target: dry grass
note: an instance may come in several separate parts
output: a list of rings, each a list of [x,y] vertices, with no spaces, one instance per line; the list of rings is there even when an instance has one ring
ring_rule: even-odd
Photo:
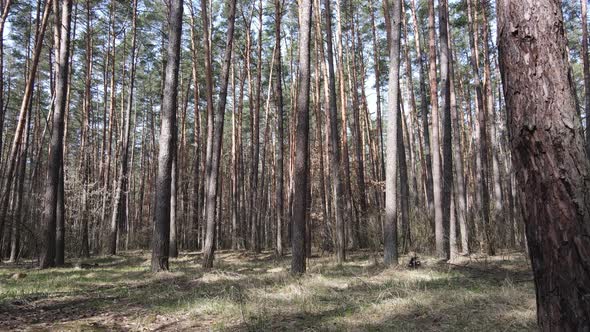
[[[460,258],[451,265],[426,258],[421,269],[386,268],[376,263],[377,259],[367,252],[354,253],[346,264],[337,267],[329,256],[308,260],[309,273],[299,279],[289,275],[289,258],[275,259],[271,253],[256,255],[244,252],[222,252],[217,254],[215,270],[204,271],[196,263],[201,260],[198,253],[188,253],[172,261],[172,272],[154,275],[148,272],[148,253],[132,252],[118,257],[105,257],[93,259],[100,266],[87,270],[78,270],[71,268],[45,270],[27,269],[23,266],[0,265],[0,329],[113,330],[191,330],[250,331],[271,330],[320,331],[499,331],[535,330],[535,297],[530,268],[521,254],[507,254],[491,258],[483,257]],[[17,271],[28,275],[20,280],[9,279]]]

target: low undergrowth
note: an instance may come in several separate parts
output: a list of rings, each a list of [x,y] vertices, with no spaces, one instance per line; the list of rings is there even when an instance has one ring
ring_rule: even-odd
[[[422,257],[422,267],[408,270],[404,265],[394,268],[386,268],[379,263],[379,258],[368,252],[353,252],[345,264],[338,267],[330,256],[308,259],[308,274],[298,279],[289,274],[290,257],[276,258],[270,253],[254,254],[246,252],[221,252],[217,254],[215,268],[206,272],[200,266],[200,254],[187,252],[171,262],[171,272],[155,274],[149,273],[149,252],[126,252],[116,257],[99,257],[86,261],[92,268],[80,269],[75,267],[40,270],[21,265],[0,265],[0,329],[113,330],[189,330],[250,331],[271,330],[320,331],[492,331],[535,331],[535,293],[528,261],[520,254],[513,253],[490,257],[464,257],[450,264]]]

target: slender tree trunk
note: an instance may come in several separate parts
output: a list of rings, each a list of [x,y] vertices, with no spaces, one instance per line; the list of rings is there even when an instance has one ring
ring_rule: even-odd
[[[471,50],[470,59],[472,66],[476,96],[475,102],[478,120],[475,124],[475,140],[479,145],[479,152],[476,157],[475,174],[476,172],[476,201],[481,204],[480,210],[482,217],[482,223],[483,227],[480,244],[481,248],[487,247],[488,253],[493,253],[493,244],[491,241],[489,229],[490,225],[489,202],[488,178],[487,173],[488,169],[487,164],[487,146],[486,115],[483,98],[483,89],[480,77],[479,60],[479,53],[477,49],[479,43],[477,37],[477,25],[476,8],[472,8],[477,4],[477,0],[467,0],[468,8],[468,15],[470,31],[470,46]]]
[[[244,210],[246,205],[245,182],[245,172],[244,167],[242,129],[243,125],[242,121],[244,104],[244,90],[247,74],[247,69],[244,62],[242,66],[243,70],[240,79],[240,89],[238,98],[237,115],[238,116],[236,133],[237,131],[236,143],[237,147],[237,159],[235,173],[236,171],[236,198],[237,202],[236,206],[238,219],[236,217],[237,243],[238,248],[245,248],[245,235],[248,234],[243,221],[246,214]]]
[[[88,150],[92,149],[89,143],[90,133],[89,119],[91,112],[91,104],[92,98],[91,93],[92,63],[92,37],[90,9],[91,7],[90,1],[86,0],[86,23],[85,68],[84,91],[84,98],[82,103],[83,109],[82,119],[80,125],[81,130],[79,164],[78,168],[82,179],[81,224],[82,231],[81,238],[82,243],[80,256],[85,257],[89,257],[88,232],[88,220],[89,216],[88,199],[88,185],[90,174],[89,164],[90,154]]]
[[[56,239],[55,266],[63,266],[65,261],[65,216],[66,212],[65,207],[65,186],[64,171],[65,165],[63,164],[65,159],[62,156],[61,166],[59,172],[59,177],[60,175],[58,186],[56,212]]]
[[[542,331],[566,330],[581,331],[590,329],[590,303],[588,299],[588,286],[590,282],[590,232],[590,165],[584,151],[584,142],[575,108],[573,90],[568,75],[568,56],[560,0],[541,0],[531,3],[503,0],[498,2],[498,32],[500,65],[508,114],[509,132],[516,177],[520,184],[520,200],[526,226],[528,246],[535,278],[538,322]]]
[[[182,25],[183,0],[171,0],[168,23],[169,37],[169,44],[167,50],[167,61],[164,82],[164,96],[161,113],[161,122],[156,190],[156,208],[154,218],[154,228],[152,242],[152,250],[151,271],[156,272],[169,270],[169,247],[170,225],[170,204],[172,173],[172,154],[176,116],[178,89],[178,79]]]
[[[502,201],[502,194],[498,155],[499,151],[499,145],[497,141],[497,128],[492,88],[492,81],[490,65],[489,33],[487,4],[483,6],[482,21],[483,36],[484,70],[484,83],[486,106],[486,123],[489,123],[489,141],[486,135],[486,140],[489,145],[489,149],[490,161],[488,161],[488,175],[490,170],[489,165],[491,160],[491,176],[487,178],[492,181],[493,189],[493,224],[490,224],[488,231],[491,238],[489,253],[493,255],[495,252],[495,244],[497,241],[497,234],[499,230],[499,225],[504,226],[504,213]]]
[[[111,65],[110,88],[109,118],[108,129],[108,134],[106,154],[106,160],[104,168],[103,198],[102,202],[101,217],[95,226],[95,231],[98,235],[98,231],[100,228],[100,223],[104,222],[106,214],[106,207],[108,199],[109,184],[110,182],[112,150],[113,132],[115,125],[116,89],[115,73],[116,67],[116,52],[115,9],[116,1],[112,1],[110,8],[110,21],[112,52],[110,56],[111,58],[110,65]],[[98,251],[98,240],[96,244],[97,246],[96,251]]]
[[[64,117],[66,102],[69,62],[70,26],[71,20],[72,0],[63,0],[61,4],[62,6],[62,13],[60,40],[60,48],[57,72],[55,100],[55,108],[53,114],[53,127],[48,164],[47,178],[43,206],[43,249],[41,254],[40,265],[41,269],[55,266],[56,241],[56,225],[58,196],[60,173],[61,166],[63,161],[63,145]]]
[[[432,115],[432,134],[431,138],[432,146],[432,169],[434,202],[434,212],[436,247],[437,256],[441,257],[445,256],[444,226],[443,215],[442,192],[442,173],[441,175],[442,165],[440,151],[439,119],[438,90],[436,63],[437,58],[436,49],[435,16],[434,0],[429,0],[428,3],[429,56],[429,69],[430,95]]]
[[[407,253],[411,245],[411,234],[409,218],[409,196],[408,169],[406,159],[405,145],[410,143],[404,142],[404,126],[404,114],[403,105],[401,95],[401,89],[398,88],[400,109],[397,114],[397,142],[398,146],[397,148],[399,168],[399,199],[401,215],[402,239],[402,252]]]
[[[216,211],[217,196],[221,158],[224,118],[226,103],[232,53],[234,30],[236,7],[236,0],[231,0],[229,4],[229,9],[227,39],[221,74],[221,84],[219,101],[215,115],[214,132],[212,147],[213,151],[210,168],[211,171],[206,179],[206,200],[205,213],[206,231],[205,244],[203,250],[203,268],[211,268],[213,265],[214,254]],[[216,221],[221,223],[221,220]]]
[[[452,149],[453,157],[453,168],[454,172],[453,179],[453,196],[455,211],[455,221],[459,223],[461,238],[461,255],[468,255],[469,251],[469,241],[466,217],[467,209],[465,195],[465,177],[463,161],[463,146],[461,136],[463,117],[463,113],[461,109],[457,107],[454,72],[454,63],[451,51],[449,60],[450,98],[451,118],[453,129],[452,142],[455,149]],[[457,252],[456,247],[451,246],[450,258],[453,259],[453,254]],[[455,232],[451,223],[450,232],[450,240],[454,237]],[[452,49],[452,41],[450,44]]]
[[[274,91],[277,116],[277,131],[278,153],[276,163],[277,174],[276,179],[276,207],[277,211],[276,230],[276,252],[278,256],[283,256],[283,225],[286,218],[284,204],[285,197],[284,190],[284,168],[283,164],[284,154],[284,149],[283,145],[284,137],[284,117],[283,106],[282,75],[281,50],[281,21],[282,15],[281,0],[275,0],[275,61],[276,71],[274,85]]]
[[[344,207],[344,190],[342,180],[342,174],[340,146],[340,129],[338,125],[338,114],[336,98],[336,92],[335,73],[333,59],[332,28],[330,4],[331,0],[324,0],[326,25],[327,60],[328,66],[329,107],[330,143],[329,147],[330,159],[330,168],[332,171],[332,197],[335,214],[336,236],[336,259],[339,264],[343,263],[346,258],[345,251],[346,247],[345,234]]]
[[[347,97],[345,89],[344,58],[343,52],[341,7],[340,0],[336,0],[336,8],[335,12],[336,16],[336,53],[340,99],[341,129],[340,127],[342,152],[340,161],[343,174],[342,178],[343,184],[343,201],[345,212],[343,215],[343,228],[346,229],[347,225],[355,223],[354,214],[352,203],[352,196],[348,141],[347,102]],[[346,248],[346,236],[343,243]],[[356,245],[354,242],[352,245]]]
[[[130,74],[128,98],[123,121],[123,133],[121,143],[121,158],[118,176],[113,203],[113,209],[111,217],[109,244],[109,254],[114,255],[117,253],[117,242],[119,229],[123,226],[126,219],[124,216],[127,209],[127,201],[129,178],[128,180],[129,168],[129,155],[131,111],[133,104],[136,64],[136,46],[137,24],[137,0],[133,0],[132,27],[131,62],[131,69]]]
[[[295,114],[297,121],[295,139],[294,184],[292,221],[292,257],[291,272],[294,274],[300,274],[305,273],[306,267],[306,242],[305,244],[306,217],[308,206],[308,201],[307,197],[309,169],[308,160],[309,114],[310,80],[310,51],[312,16],[312,0],[301,0],[299,3],[299,60],[298,87]]]
[[[262,165],[261,174],[262,174],[260,186],[257,194],[258,198],[258,202],[262,202],[262,206],[258,209],[256,217],[258,228],[259,249],[261,249],[266,242],[264,238],[266,233],[264,231],[266,218],[262,219],[266,214],[266,197],[265,192],[266,186],[265,182],[266,178],[265,176],[266,170],[266,157],[267,145],[269,138],[270,124],[269,120],[271,92],[272,84],[268,84],[267,99],[265,105],[265,126],[262,151]],[[271,58],[271,63],[268,82],[272,82],[275,56],[276,49],[275,49]]]
[[[232,120],[231,125],[232,129],[231,140],[231,194],[230,199],[231,221],[231,247],[234,251],[238,249],[238,232],[239,216],[238,203],[239,199],[238,184],[239,168],[238,163],[237,147],[238,139],[237,127],[238,123],[237,120],[238,116],[236,82],[235,72],[237,67],[234,64],[231,68],[231,72],[232,104]]]
[[[192,63],[193,89],[194,119],[194,145],[193,184],[193,194],[192,203],[193,215],[191,237],[195,242],[194,249],[198,249],[198,242],[199,235],[198,231],[199,227],[199,218],[202,216],[201,211],[201,206],[202,198],[200,194],[201,164],[201,152],[202,148],[201,129],[201,117],[198,102],[199,104],[199,83],[197,75],[198,52],[197,49],[196,23],[193,5],[192,2],[188,7],[190,11],[191,35],[190,34],[191,42]]]
[[[203,204],[203,220],[205,223],[205,207],[207,204],[207,196],[204,192],[206,186],[206,182],[209,178],[211,170],[212,149],[214,124],[213,85],[213,75],[211,47],[209,27],[209,17],[206,0],[201,0],[201,11],[203,31],[203,39],[205,64],[206,86],[206,103],[207,107],[206,136],[206,142],[204,166],[203,173],[204,177],[204,181],[201,181],[202,185],[201,189]],[[205,224],[201,227],[205,230],[206,226]]]
[[[257,50],[257,74],[253,110],[253,127],[251,143],[252,144],[251,155],[252,168],[251,169],[251,190],[254,195],[250,195],[251,200],[250,207],[249,221],[251,226],[251,249],[255,252],[259,252],[260,250],[258,234],[259,232],[259,228],[257,216],[258,209],[255,209],[257,195],[253,193],[258,193],[258,179],[260,147],[260,120],[261,98],[262,66],[262,17],[263,13],[262,6],[262,1],[259,1],[259,9],[258,7],[259,19],[258,41]]]
[[[397,221],[397,192],[398,148],[399,148],[397,131],[399,130],[398,119],[401,118],[397,115],[400,111],[400,99],[399,78],[400,56],[401,30],[401,0],[388,0],[386,10],[390,11],[391,22],[390,23],[390,30],[389,53],[390,57],[388,103],[388,121],[386,179],[385,187],[386,196],[384,238],[384,261],[386,265],[398,265]]]
[[[436,225],[439,229],[436,233],[437,254],[441,258],[450,258],[449,241],[450,213],[451,201],[453,182],[453,171],[451,125],[451,103],[450,64],[451,57],[449,44],[448,23],[448,0],[439,0],[439,40],[441,52],[440,53],[440,67],[442,91],[441,108],[443,112],[443,144],[443,174],[441,205],[442,203],[442,218],[436,218],[437,224]],[[442,225],[438,225],[438,221],[442,221]]]

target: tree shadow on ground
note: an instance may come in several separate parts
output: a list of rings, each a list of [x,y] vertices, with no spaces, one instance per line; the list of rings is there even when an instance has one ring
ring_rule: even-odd
[[[144,258],[132,255],[119,258],[97,258],[100,268],[85,270],[66,270],[36,271],[41,275],[33,278],[61,278],[55,282],[67,284],[71,289],[63,291],[48,291],[34,292],[21,296],[17,294],[0,301],[0,330],[22,328],[134,330],[146,328],[164,330],[210,330],[213,325],[221,329],[241,331],[280,330],[331,330],[335,331],[360,330],[388,331],[395,330],[447,331],[464,330],[483,330],[477,327],[506,326],[508,330],[533,330],[534,322],[518,306],[501,305],[507,298],[501,293],[506,286],[530,273],[503,263],[496,265],[492,271],[477,264],[468,267],[435,264],[422,271],[409,271],[403,268],[391,269],[365,261],[351,261],[344,265],[336,265],[320,258],[311,260],[310,273],[299,280],[288,275],[288,257],[277,258],[268,253],[258,256],[248,253],[233,252],[218,254],[215,270],[204,271],[194,262],[200,258],[198,254],[183,255],[172,262],[173,272],[156,274],[151,274]],[[190,312],[192,308],[218,302],[225,306],[237,308],[233,320],[227,320],[215,310],[179,315],[178,312]],[[284,296],[291,286],[309,293],[302,303]],[[386,309],[386,313],[373,317],[370,311]],[[468,296],[453,298],[458,292],[465,292]],[[247,307],[256,301],[263,302],[253,307]],[[270,271],[277,268],[281,270],[276,273]]]

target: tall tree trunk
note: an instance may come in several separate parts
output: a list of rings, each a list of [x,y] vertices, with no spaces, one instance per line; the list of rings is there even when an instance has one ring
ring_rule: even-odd
[[[498,32],[500,65],[508,114],[509,132],[516,177],[520,184],[520,199],[526,227],[528,245],[535,281],[539,328],[544,331],[562,330],[581,331],[590,329],[590,303],[588,299],[588,286],[590,282],[590,183],[589,179],[590,165],[584,151],[584,140],[580,131],[581,124],[575,110],[573,90],[568,75],[568,56],[560,0],[540,0],[532,3],[503,0],[498,2]]]
[[[164,95],[161,113],[161,122],[156,190],[156,206],[154,218],[154,229],[152,239],[152,248],[151,271],[156,272],[169,270],[170,201],[172,173],[172,163],[174,143],[174,132],[175,128],[178,90],[178,79],[182,25],[183,0],[171,0],[168,23],[169,37],[169,44],[167,50],[167,61],[164,79]]]
[[[267,99],[265,105],[265,127],[263,140],[262,155],[261,181],[258,192],[256,194],[258,197],[257,201],[262,203],[257,212],[256,218],[258,226],[258,248],[261,249],[265,243],[264,238],[266,232],[264,232],[266,218],[262,219],[266,214],[266,198],[265,192],[266,186],[265,182],[266,178],[265,176],[266,170],[266,157],[267,145],[269,138],[270,124],[269,120],[271,92],[272,84],[268,84]],[[269,72],[268,82],[272,82],[275,56],[276,49],[274,49],[271,59],[270,71]]]
[[[327,60],[328,64],[329,98],[329,122],[330,128],[329,132],[330,138],[329,152],[330,154],[330,168],[332,171],[332,195],[335,214],[336,236],[336,257],[339,264],[343,263],[346,257],[345,252],[346,247],[345,234],[344,209],[343,195],[344,191],[342,180],[341,153],[340,152],[340,129],[338,125],[338,114],[336,98],[336,90],[335,75],[333,59],[332,29],[330,4],[331,0],[324,0],[326,25]]]
[[[299,60],[298,87],[295,112],[296,120],[294,175],[294,185],[292,222],[292,257],[291,272],[294,274],[301,274],[305,272],[306,268],[306,252],[305,247],[306,217],[308,206],[308,200],[307,198],[309,169],[308,160],[309,146],[308,142],[309,132],[309,110],[310,88],[310,51],[312,16],[312,0],[301,0],[298,7],[299,17]]]
[[[590,89],[590,66],[588,54],[589,50],[588,45],[588,38],[587,5],[587,0],[580,0],[581,4],[581,9],[582,41],[582,52],[581,56],[583,61],[584,85],[585,89],[585,102],[586,124],[586,153],[590,159]]]
[[[453,128],[452,143],[454,147],[452,152],[453,156],[453,199],[455,210],[455,221],[459,223],[459,227],[461,236],[461,254],[466,255],[469,253],[469,241],[466,217],[467,209],[465,195],[465,177],[463,161],[463,147],[461,137],[463,114],[462,110],[457,106],[456,93],[454,82],[455,78],[454,73],[454,63],[453,54],[451,51],[449,54],[450,103],[451,119]],[[454,259],[453,254],[458,251],[451,245],[450,259]],[[451,225],[450,230],[450,240],[454,237],[453,227]],[[450,48],[452,49],[452,42],[450,42]]]
[[[491,164],[491,175],[487,178],[492,182],[493,188],[493,221],[488,230],[491,239],[489,243],[489,253],[493,255],[495,252],[495,244],[497,240],[497,233],[500,225],[504,226],[504,215],[502,199],[501,181],[499,167],[499,145],[497,141],[496,116],[494,108],[494,102],[493,98],[489,43],[489,28],[487,19],[489,3],[485,3],[482,7],[483,12],[482,15],[483,42],[484,64],[484,85],[486,101],[486,123],[489,123],[489,140],[487,135],[486,140],[489,145]],[[488,175],[490,169],[488,167]]]
[[[67,151],[68,115],[70,107],[70,103],[73,57],[73,49],[71,50],[68,66],[68,78],[64,119],[64,133],[63,144],[64,148],[63,152],[58,191],[58,195],[56,217],[56,253],[55,260],[56,266],[63,266],[65,262],[65,219],[66,215],[65,206],[65,163],[67,159]],[[76,33],[76,23],[77,5],[75,5],[73,30],[71,39],[75,39]],[[29,128],[27,124],[27,135],[28,135]],[[28,136],[26,136],[27,144],[28,146]]]
[[[57,71],[55,101],[55,108],[53,114],[53,126],[48,164],[47,179],[43,204],[43,249],[41,254],[40,265],[41,269],[55,266],[56,239],[56,225],[58,196],[60,173],[61,166],[63,161],[63,148],[64,116],[66,104],[67,85],[69,65],[68,66],[69,56],[70,31],[72,0],[62,0],[62,12],[60,40],[60,48]]]
[[[324,49],[322,29],[322,19],[320,0],[314,1],[314,14],[318,19],[314,22],[315,30],[314,48],[316,51],[316,63],[314,79],[315,91],[315,102],[316,132],[319,150],[321,151],[320,166],[320,192],[322,204],[322,215],[324,222],[322,226],[322,234],[321,247],[322,251],[331,251],[334,247],[334,240],[332,235],[335,225],[332,212],[332,196],[330,187],[332,183],[330,168],[330,120],[329,72]],[[322,98],[323,91],[324,115],[324,123],[325,136],[321,127],[322,123],[322,117],[320,114],[322,110],[321,104]]]
[[[242,249],[246,247],[245,240],[245,236],[247,233],[244,222],[246,214],[245,209],[246,204],[245,183],[245,175],[243,143],[242,132],[243,124],[244,90],[247,74],[247,69],[244,62],[242,65],[242,73],[240,79],[240,89],[238,98],[237,115],[238,117],[236,130],[237,134],[236,141],[237,149],[236,170],[235,168],[236,175],[237,215],[241,217],[236,219],[236,227],[238,232],[237,237],[237,246]]]
[[[213,136],[214,125],[213,84],[213,75],[211,45],[209,27],[209,17],[206,0],[201,0],[201,12],[203,31],[204,61],[205,62],[206,100],[207,109],[206,118],[206,141],[204,167],[203,171],[204,181],[201,181],[202,185],[200,191],[204,194],[202,195],[203,207],[203,220],[205,223],[205,209],[207,196],[204,192],[211,170],[210,166],[211,164]],[[205,230],[206,226],[204,223],[201,229]]]
[[[450,53],[448,29],[448,0],[439,0],[439,29],[440,57],[440,67],[442,91],[441,108],[443,112],[443,178],[442,189],[443,193],[441,199],[443,218],[436,218],[436,226],[438,230],[436,234],[437,255],[441,258],[450,258],[449,243],[449,234],[453,177],[452,143],[451,132],[451,108],[450,61]],[[442,225],[437,224],[442,221]]]
[[[340,127],[342,148],[341,165],[343,174],[342,178],[343,184],[343,201],[345,212],[343,215],[343,226],[344,230],[348,224],[352,224],[356,222],[353,214],[351,182],[349,156],[348,138],[347,105],[347,97],[345,89],[344,57],[343,52],[341,7],[340,0],[336,0],[336,46],[337,52],[336,56],[337,62],[338,78],[340,98],[341,129]],[[346,237],[344,240],[344,246],[346,246]],[[352,243],[353,246],[357,244]]]
[[[79,172],[82,178],[82,191],[81,224],[82,222],[81,251],[80,256],[85,257],[89,257],[89,245],[88,222],[89,217],[88,198],[88,184],[90,175],[89,160],[90,153],[89,135],[90,128],[89,123],[89,119],[91,112],[92,97],[91,92],[92,68],[92,51],[91,8],[90,1],[86,0],[86,24],[85,69],[84,90],[83,111],[82,120],[80,125],[81,129],[81,139]]]
[[[199,219],[201,216],[201,205],[202,199],[200,194],[201,164],[202,143],[201,134],[201,117],[199,109],[199,83],[197,75],[198,52],[197,49],[196,23],[193,5],[192,2],[188,7],[190,11],[191,35],[190,34],[191,44],[193,87],[194,121],[194,142],[195,146],[194,151],[193,178],[193,195],[192,204],[193,214],[191,238],[194,238],[195,244],[193,249],[198,249],[198,242],[199,235],[198,231],[199,227]]]
[[[407,253],[411,245],[411,233],[409,219],[409,196],[408,169],[406,159],[405,145],[409,143],[407,139],[404,143],[404,128],[405,126],[403,105],[401,95],[401,89],[398,88],[400,109],[397,114],[397,155],[399,166],[399,197],[402,233],[402,252]]]
[[[277,174],[276,177],[276,207],[277,211],[276,230],[276,252],[278,256],[283,256],[283,227],[286,215],[284,205],[285,196],[284,191],[284,168],[283,164],[284,154],[284,149],[283,145],[284,137],[284,120],[283,103],[282,78],[281,47],[281,21],[282,15],[281,0],[274,0],[275,6],[275,57],[276,75],[274,83],[274,93],[277,116],[277,129],[278,153],[276,163]]]
[[[234,30],[236,7],[236,0],[231,0],[229,4],[229,9],[227,39],[221,74],[221,83],[219,101],[215,115],[214,134],[212,144],[213,153],[211,159],[210,172],[206,179],[206,200],[205,213],[206,233],[205,242],[203,250],[203,268],[210,268],[213,266],[215,237],[216,207],[218,191],[219,173],[221,158],[224,118],[226,103],[232,53]]]
[[[479,43],[477,37],[477,25],[476,8],[472,8],[477,4],[477,0],[467,0],[468,8],[468,15],[470,31],[470,57],[474,78],[474,83],[476,90],[476,97],[475,102],[478,120],[475,126],[475,139],[479,146],[479,150],[476,156],[476,165],[475,169],[476,177],[476,201],[481,204],[480,210],[482,217],[482,221],[483,229],[481,233],[482,238],[480,244],[481,248],[487,248],[488,253],[493,253],[494,249],[489,230],[490,226],[490,216],[489,212],[490,200],[488,187],[487,146],[486,115],[483,98],[483,89],[480,77],[479,60],[479,53],[477,49]]]
[[[112,148],[113,138],[113,132],[115,127],[116,87],[115,75],[116,71],[116,36],[115,25],[116,21],[115,16],[115,9],[116,1],[112,1],[110,8],[110,17],[111,43],[112,52],[110,56],[111,59],[110,64],[111,66],[109,108],[108,137],[107,141],[106,158],[104,169],[103,197],[102,201],[101,218],[96,222],[95,229],[96,234],[98,235],[100,227],[100,223],[104,222],[106,214],[106,207],[108,199],[107,193],[109,188],[111,169]],[[98,240],[96,244],[97,246],[96,251],[98,251]]]
[[[398,137],[397,132],[399,128],[398,122],[400,109],[399,69],[400,65],[401,23],[401,0],[388,0],[386,8],[390,11],[391,22],[390,23],[390,33],[389,50],[390,60],[389,77],[388,106],[388,121],[386,179],[385,187],[386,197],[385,216],[384,239],[384,263],[387,265],[398,265],[397,220],[397,189],[398,151]]]
[[[123,121],[123,133],[121,143],[121,157],[118,176],[113,203],[113,208],[111,218],[109,242],[109,254],[114,255],[117,253],[117,242],[119,229],[122,228],[127,220],[125,217],[125,212],[127,209],[127,201],[129,178],[128,180],[129,166],[128,162],[129,156],[131,110],[133,106],[136,65],[136,47],[137,25],[137,0],[133,0],[132,25],[131,63],[129,84],[129,88],[127,104]],[[175,132],[175,127],[172,128]]]
[[[263,12],[262,5],[262,1],[260,1],[258,10],[259,14],[259,26],[258,35],[257,56],[256,87],[254,91],[254,103],[252,113],[253,116],[251,120],[253,125],[252,137],[251,142],[252,146],[251,153],[251,160],[252,164],[251,169],[251,191],[253,194],[249,196],[251,200],[250,205],[249,221],[251,226],[251,240],[250,238],[251,248],[254,252],[259,252],[260,250],[258,234],[259,232],[259,228],[257,214],[258,209],[255,209],[258,187],[258,179],[260,146],[260,120],[261,98],[262,64],[262,18]],[[252,94],[252,89],[249,93]]]
[[[351,83],[353,119],[353,139],[355,147],[356,161],[356,174],[359,208],[358,220],[353,225],[353,238],[355,238],[359,248],[367,248],[367,230],[366,226],[368,205],[367,200],[365,179],[364,150],[365,150],[361,128],[360,106],[358,92],[358,77],[357,72],[358,64],[357,59],[358,53],[356,39],[357,32],[356,29],[356,19],[352,19],[352,26],[351,36],[352,34],[350,62],[352,68],[350,71],[349,79]]]
[[[436,50],[435,15],[434,0],[428,0],[428,19],[429,41],[429,68],[430,96],[432,115],[432,133],[431,137],[432,147],[432,167],[434,207],[436,250],[437,256],[444,257],[445,253],[444,228],[442,202],[442,183],[440,147],[439,122],[438,88],[436,64],[437,57]]]

